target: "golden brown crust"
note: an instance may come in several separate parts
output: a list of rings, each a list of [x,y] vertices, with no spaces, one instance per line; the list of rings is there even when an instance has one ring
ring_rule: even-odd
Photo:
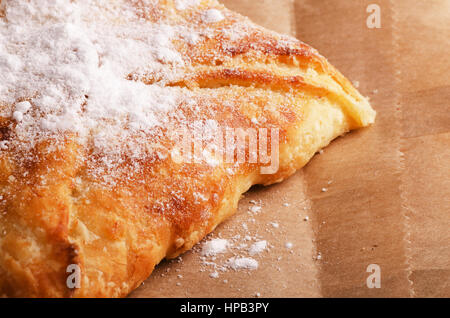
[[[375,113],[367,102],[346,79],[312,48],[298,41],[282,41],[280,36],[252,25],[239,15],[227,11],[227,18],[214,29],[215,35],[196,47],[180,42],[177,49],[191,60],[183,78],[165,81],[167,86],[180,87],[190,93],[199,107],[195,112],[180,105],[177,111],[192,123],[198,120],[213,119],[223,127],[260,128],[251,118],[265,118],[264,127],[280,128],[280,168],[276,174],[260,174],[261,164],[238,164],[232,175],[225,171],[232,165],[221,162],[218,166],[174,162],[170,156],[149,156],[141,159],[137,170],[134,161],[124,155],[117,173],[111,176],[107,169],[92,174],[91,165],[102,166],[101,159],[91,148],[81,146],[69,133],[56,149],[52,139],[34,145],[32,159],[25,164],[18,164],[20,154],[13,148],[1,152],[0,159],[0,215],[0,295],[20,297],[124,297],[149,276],[156,265],[164,258],[173,258],[190,249],[224,220],[235,212],[240,196],[254,184],[268,185],[283,180],[305,165],[315,153],[335,138],[353,129],[373,123]],[[200,8],[172,16],[173,1],[160,1],[160,7],[147,7],[142,1],[139,13],[144,18],[155,22],[163,18],[198,23]],[[237,21],[244,24],[249,35],[235,42],[225,39],[223,29]],[[67,288],[67,266],[77,264],[81,270],[81,288]],[[13,124],[8,118],[2,118],[0,130],[2,140],[14,139]],[[130,78],[150,84],[160,80],[159,75],[150,73],[140,77],[130,72]],[[223,8],[214,1],[202,1],[202,8]],[[156,141],[170,150],[170,141],[165,134]],[[176,128],[179,123],[174,118],[167,130]],[[104,178],[114,178],[113,186],[103,183]]]

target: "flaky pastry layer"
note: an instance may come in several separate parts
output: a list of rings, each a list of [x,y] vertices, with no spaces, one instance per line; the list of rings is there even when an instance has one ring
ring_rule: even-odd
[[[0,154],[0,295],[17,297],[123,297],[141,284],[162,259],[175,257],[190,249],[235,212],[241,195],[255,184],[268,185],[282,181],[307,164],[316,152],[344,133],[374,123],[375,113],[368,102],[327,60],[306,44],[291,38],[281,36],[254,25],[245,18],[226,9],[215,1],[202,1],[199,5],[178,11],[176,1],[165,0],[149,4],[145,1],[129,1],[137,6],[140,18],[155,23],[187,24],[206,32],[200,17],[208,10],[214,9],[223,13],[225,19],[207,26],[209,35],[196,44],[174,40],[174,45],[187,62],[180,75],[164,78],[159,72],[146,69],[144,73],[131,69],[127,77],[131,81],[140,81],[148,85],[163,85],[189,97],[190,104],[196,104],[195,109],[181,102],[168,118],[166,130],[157,135],[148,133],[148,144],[157,144],[169,152],[171,148],[170,131],[182,125],[213,119],[220,127],[255,128],[269,127],[280,129],[279,168],[275,174],[262,174],[260,163],[216,164],[176,162],[169,156],[160,156],[150,150],[147,155],[136,159],[124,154],[113,166],[112,171],[102,167],[101,155],[86,143],[81,143],[75,133],[67,132],[58,136],[40,139],[31,149],[32,159],[23,161],[19,150],[12,147],[2,150]],[[15,131],[16,123],[10,118],[2,116],[0,124],[1,140],[19,144]],[[67,286],[67,267],[73,263],[81,268],[81,287],[72,289]],[[235,39],[226,37],[224,30],[235,26],[245,31],[245,35]],[[115,19],[112,24],[122,24]]]

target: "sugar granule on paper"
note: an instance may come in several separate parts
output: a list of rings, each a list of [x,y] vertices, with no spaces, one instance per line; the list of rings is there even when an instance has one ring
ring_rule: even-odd
[[[227,262],[227,265],[234,270],[246,269],[251,270],[255,270],[258,268],[259,264],[255,259],[246,257],[232,257],[234,258],[230,258]]]
[[[202,255],[207,256],[212,256],[226,252],[229,244],[228,240],[224,239],[214,239],[209,241],[208,241],[203,244],[202,253]]]
[[[252,257],[253,256],[262,252],[267,249],[267,241],[264,240],[262,241],[255,242],[254,245],[253,243],[249,249],[249,253]]]
[[[209,275],[211,278],[218,278],[219,277],[219,273],[216,271],[212,273]]]

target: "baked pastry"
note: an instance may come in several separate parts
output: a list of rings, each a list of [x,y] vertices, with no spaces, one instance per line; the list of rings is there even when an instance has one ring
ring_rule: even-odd
[[[212,0],[179,0],[51,1],[1,0],[0,8],[0,295],[18,297],[124,297],[147,278],[162,259],[175,257],[191,248],[236,210],[240,196],[254,184],[269,185],[283,180],[305,165],[315,153],[335,138],[351,130],[374,123],[375,111],[348,81],[315,50],[298,40],[263,29]],[[245,142],[241,148],[237,136],[243,136]]]

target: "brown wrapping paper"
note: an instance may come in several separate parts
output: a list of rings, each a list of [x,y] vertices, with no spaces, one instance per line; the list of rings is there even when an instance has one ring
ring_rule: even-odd
[[[316,48],[350,79],[360,86],[360,91],[369,97],[378,113],[377,122],[373,127],[355,132],[335,141],[298,173],[281,184],[266,188],[258,187],[251,190],[241,201],[237,215],[220,226],[209,238],[236,238],[237,244],[244,242],[243,237],[249,235],[268,242],[270,249],[255,257],[260,265],[255,271],[218,271],[219,277],[209,277],[214,270],[203,264],[199,251],[188,252],[179,260],[161,263],[152,275],[131,297],[413,297],[450,296],[450,111],[449,107],[450,93],[450,3],[445,0],[422,1],[416,0],[376,1],[381,10],[381,28],[369,29],[366,23],[368,16],[367,7],[374,1],[360,0],[222,0],[225,5],[252,18],[255,22],[277,31],[294,35]],[[366,281],[370,274],[366,268],[375,263],[381,270],[381,288],[368,288]],[[254,199],[263,207],[259,213],[247,212]],[[233,253],[217,256],[215,263],[222,265]],[[292,243],[292,249],[285,247],[288,242]]]
[[[409,1],[393,1],[396,14],[396,31],[398,39],[396,43],[397,68],[399,72],[399,83],[398,92],[400,96],[402,135],[401,151],[404,157],[402,179],[402,201],[406,211],[407,221],[410,276],[413,295],[419,297],[450,297],[450,132],[450,43],[450,1],[434,0],[425,2],[413,1],[413,7]]]

